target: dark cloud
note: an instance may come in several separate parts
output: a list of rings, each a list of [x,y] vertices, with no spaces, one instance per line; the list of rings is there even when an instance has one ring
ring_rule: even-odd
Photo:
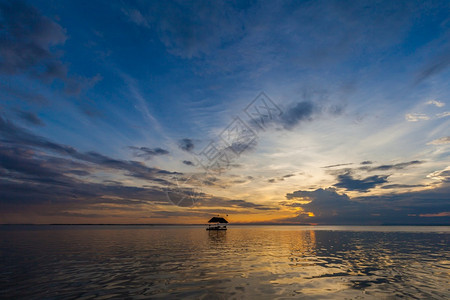
[[[341,163],[343,164],[338,164],[330,165],[322,167],[323,168],[330,168],[344,166],[351,165],[354,163]]]
[[[424,161],[415,160],[413,161],[400,163],[396,164],[382,165],[374,167],[361,167],[361,169],[369,171],[377,171],[396,170],[400,170],[408,167],[414,165],[422,164],[423,162]]]
[[[422,164],[424,163],[424,161],[414,160],[415,161],[403,162],[395,164],[388,164],[376,166],[370,166],[374,163],[370,161],[364,161],[359,164],[363,165],[355,168],[346,168],[334,170],[328,170],[327,173],[334,175],[338,175],[342,173],[345,173],[357,171],[365,171],[369,172],[376,171],[382,171],[401,170],[407,168],[411,166]],[[351,165],[351,162],[347,164],[339,164],[322,167],[325,168],[329,168],[348,165]]]
[[[87,171],[83,170],[70,170],[66,172],[72,174],[79,176],[87,176],[91,174]]]
[[[43,79],[61,78],[65,78],[67,71],[65,67],[56,55],[51,51],[52,47],[63,44],[67,38],[65,30],[59,25],[48,18],[42,15],[33,7],[21,1],[2,1],[0,4],[1,23],[0,40],[0,72],[8,74],[15,74],[25,72]]]
[[[42,95],[37,91],[26,91],[22,89],[24,88],[14,88],[9,84],[5,84],[2,82],[0,82],[0,89],[2,93],[2,97],[5,98],[9,98],[14,100],[18,99],[24,101],[35,104],[47,104],[49,101]]]
[[[433,59],[424,66],[417,75],[416,77],[415,84],[418,84],[431,77],[437,74],[442,72],[450,66],[450,54],[448,47],[447,48],[445,52],[445,53]]]
[[[183,162],[183,164],[190,166],[194,166],[194,163],[192,161],[186,160],[181,161]]]
[[[267,181],[270,183],[275,183],[277,181],[283,181],[287,178],[289,178],[295,176],[295,174],[289,174],[276,178],[272,178]]]
[[[42,137],[33,134],[17,126],[8,120],[4,119],[0,115],[0,139],[2,142],[23,147],[31,147],[40,148],[79,160],[97,165],[97,167],[126,171],[125,175],[148,180],[153,180],[161,182],[160,175],[181,174],[176,172],[172,172],[155,168],[148,167],[143,163],[136,161],[121,160],[112,158],[93,151],[83,153],[70,146],[60,144],[52,142]]]
[[[335,187],[343,188],[349,191],[355,191],[366,192],[373,188],[386,183],[389,176],[385,176],[377,175],[371,176],[361,179],[357,179],[353,178],[350,172],[346,172],[337,176],[338,183],[334,184]]]
[[[287,201],[281,204],[290,207],[302,207],[304,211],[296,217],[282,220],[282,221],[308,223],[331,224],[357,224],[361,225],[400,224],[450,224],[450,217],[446,217],[424,218],[419,216],[426,214],[437,214],[450,211],[450,205],[448,201],[449,186],[443,186],[435,189],[413,192],[401,193],[376,196],[359,197],[351,199],[345,194],[339,194],[334,188],[323,189],[319,189],[312,191],[304,191],[300,190],[286,195]],[[304,201],[309,199],[310,203],[297,202],[297,199]],[[308,216],[307,212],[312,212],[315,216]]]
[[[257,204],[243,200],[228,200],[227,202],[233,206],[236,206],[246,208],[260,208],[265,206],[263,205]]]
[[[279,208],[258,204],[251,202],[243,200],[238,200],[230,199],[219,197],[214,197],[208,196],[200,199],[195,203],[196,206],[203,207],[209,207],[207,206],[213,207],[236,208],[244,208],[260,210],[278,210]]]
[[[250,152],[256,149],[258,142],[256,138],[256,136],[251,136],[248,140],[244,137],[239,140],[233,141],[231,145],[222,149],[221,152],[223,153],[227,153],[230,160],[234,160],[232,158],[245,153]],[[231,167],[235,165],[229,164],[230,168]]]
[[[232,183],[234,184],[238,184],[247,183],[248,181],[243,179],[239,179],[237,180],[233,180]]]
[[[97,217],[106,216],[115,216],[114,211],[142,211],[143,205],[148,211],[148,205],[172,205],[167,198],[166,187],[175,185],[172,177],[180,173],[149,167],[140,162],[115,159],[96,152],[80,152],[72,147],[52,142],[45,138],[35,135],[5,119],[0,117],[0,204],[2,208],[1,217],[9,217],[10,214],[28,216],[28,214],[44,216],[78,217],[69,210],[89,210],[99,213],[78,215],[86,217],[93,215]],[[127,186],[119,181],[106,180],[100,183],[95,182],[95,172],[101,172],[112,177],[129,176],[147,181],[147,185],[140,187]],[[210,199],[210,195],[199,193],[197,197]],[[232,203],[229,207],[238,207],[239,203]]]
[[[136,157],[144,158],[146,160],[152,159],[155,156],[166,155],[170,152],[166,150],[158,147],[157,148],[139,147],[130,146],[129,148],[133,150],[133,155]]]
[[[169,205],[164,191],[161,187],[155,186],[137,187],[125,186],[116,181],[106,181],[102,183],[86,182],[83,177],[91,175],[89,164],[83,165],[79,163],[73,163],[71,160],[51,157],[41,152],[15,146],[2,146],[0,148],[0,203],[3,217],[10,212],[20,213],[26,215],[23,209],[34,208],[33,212],[42,215],[53,214],[63,216],[63,212],[69,209],[83,209],[100,210],[98,203],[104,208],[106,204],[127,206],[123,210],[137,208],[141,205],[150,204]],[[147,179],[158,183],[158,178],[149,175]],[[79,169],[72,169],[76,165]]]
[[[19,110],[16,112],[19,118],[23,120],[29,124],[39,126],[44,126],[45,124],[35,113],[24,111]]]
[[[81,93],[82,91],[87,90],[93,87],[104,78],[99,74],[97,74],[91,77],[75,76],[67,77],[65,80],[65,85],[64,90],[66,94],[73,96],[75,96]],[[84,108],[85,107],[89,105],[84,104]],[[83,104],[82,107],[83,109]]]
[[[191,152],[194,148],[194,145],[193,140],[186,138],[179,140],[178,145],[180,149],[187,152]]]
[[[8,147],[2,146],[0,149],[0,167],[8,171],[12,172],[16,172],[30,176],[34,176],[44,178],[46,177],[51,178],[58,178],[62,177],[60,173],[53,168],[48,166],[45,161],[37,160],[33,158],[34,152],[30,150],[12,147]]]
[[[68,67],[62,60],[55,48],[64,44],[67,38],[66,30],[58,24],[47,17],[42,15],[36,8],[22,1],[1,1],[0,6],[0,73],[9,75],[20,74],[25,74],[38,79],[46,83],[51,83],[54,79],[58,79],[64,82],[64,91],[70,95],[78,95],[82,90],[92,88],[102,77],[98,74],[90,78],[88,77],[73,75],[68,76]]]
[[[304,101],[294,104],[288,108],[284,111],[280,118],[282,124],[284,128],[290,130],[292,129],[302,122],[307,121],[312,121],[312,116],[315,111],[315,107],[313,102],[308,101]]]
[[[327,66],[344,59],[373,53],[378,50],[397,44],[410,28],[411,20],[422,16],[417,12],[439,9],[444,12],[446,7],[441,8],[442,4],[422,5],[417,2],[382,1],[374,3],[370,1],[359,1],[350,5],[346,2],[309,2],[297,1],[289,4],[267,1],[246,1],[243,6],[241,1],[188,2],[160,2],[154,1],[125,6],[121,10],[129,21],[146,29],[151,28],[155,31],[169,53],[201,63],[210,65],[215,71],[248,68],[261,70],[264,65],[268,71],[278,67],[289,68]],[[284,45],[283,51],[279,51],[279,44]],[[303,47],[293,46],[300,41]]]
[[[122,10],[129,21],[135,24],[146,28],[151,27],[155,29],[161,41],[166,47],[167,51],[174,55],[186,58],[198,58],[209,54],[215,49],[224,43],[230,42],[243,31],[242,24],[240,20],[233,17],[236,12],[230,3],[219,1],[213,3],[205,2],[194,2],[190,3],[180,2],[176,3],[166,2],[164,4],[156,2],[150,2],[146,8],[137,8],[124,7]]]
[[[391,189],[406,188],[421,187],[425,187],[425,185],[419,184],[412,185],[404,184],[392,184],[388,185],[385,185],[380,188],[385,189]]]

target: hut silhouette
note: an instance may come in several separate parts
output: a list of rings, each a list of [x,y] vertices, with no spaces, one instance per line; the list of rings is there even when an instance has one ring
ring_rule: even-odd
[[[228,222],[225,218],[221,217],[212,217],[208,222],[209,224],[206,230],[227,230],[227,229],[226,225],[221,225],[223,224],[227,224]]]

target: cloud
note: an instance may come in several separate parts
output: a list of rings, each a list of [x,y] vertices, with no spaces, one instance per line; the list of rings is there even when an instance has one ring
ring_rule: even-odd
[[[16,114],[17,112],[18,117],[29,124],[38,126],[42,126],[46,125],[44,123],[35,113],[18,110],[17,110]]]
[[[286,174],[286,175],[276,178],[274,178],[268,179],[268,182],[271,183],[275,183],[277,181],[283,181],[287,178],[289,178],[295,176],[295,174]],[[251,179],[250,177],[249,179]]]
[[[445,112],[437,114],[436,113],[436,117],[441,118],[450,116],[450,112]]]
[[[434,100],[429,100],[431,101],[427,101],[426,104],[429,105],[434,105],[438,107],[442,107],[445,106],[445,103],[440,101]]]
[[[166,186],[171,184],[169,175],[175,173],[153,168],[149,168],[136,162],[116,160],[94,152],[82,153],[75,150],[61,158],[61,152],[56,152],[56,156],[44,152],[45,148],[34,145],[14,142],[9,139],[7,143],[2,141],[0,147],[0,204],[2,208],[1,216],[3,221],[10,213],[19,214],[25,218],[30,214],[61,216],[67,216],[66,212],[72,210],[87,210],[101,212],[98,216],[112,217],[110,213],[104,211],[120,209],[121,214],[129,210],[143,211],[141,205],[171,205],[164,190],[159,184]],[[96,183],[95,173],[100,171],[103,176],[111,176],[120,180],[124,177],[117,170],[125,171],[124,175],[143,179],[156,184],[139,187],[128,186],[118,181],[105,180],[101,183]],[[3,139],[3,133],[0,129],[0,134]]]
[[[362,162],[360,166],[353,168],[349,168],[351,167],[336,169],[332,169],[332,167],[344,166],[348,164],[342,164],[327,166],[328,170],[325,171],[329,174],[334,175],[350,174],[351,172],[362,171],[370,172],[377,171],[382,171],[401,170],[407,168],[411,166],[419,165],[424,163],[424,161],[416,160],[412,160],[414,161],[396,163],[394,164],[388,164],[373,166],[373,162],[367,161]]]
[[[137,25],[149,28],[150,26],[148,21],[147,20],[138,9],[126,8],[122,8],[122,11],[129,20]]]
[[[405,115],[405,119],[409,122],[415,122],[425,120],[429,120],[429,117],[427,115],[420,113],[410,113]]]
[[[364,225],[397,224],[450,224],[450,220],[444,212],[450,212],[450,205],[448,202],[449,186],[444,186],[430,190],[373,196],[358,197],[351,199],[345,194],[339,194],[334,188],[320,189],[312,191],[305,191],[301,190],[286,194],[287,201],[281,204],[290,207],[300,207],[304,210],[296,217],[278,221],[326,224],[353,224]],[[429,218],[425,219],[419,214],[435,214],[435,218],[431,219]],[[313,215],[307,213],[312,211]]]
[[[45,163],[45,161],[33,159],[34,152],[30,150],[20,148],[12,147],[0,147],[0,167],[8,171],[21,173],[30,176],[34,176],[38,177],[38,181],[42,181],[44,177],[48,179],[50,178],[54,181],[58,180],[63,178],[62,174],[52,167]]]
[[[87,171],[83,170],[68,170],[67,173],[72,174],[79,176],[87,176],[91,174]]]
[[[10,98],[14,100],[19,99],[23,101],[24,101],[35,104],[46,104],[49,102],[47,98],[40,94],[36,91],[30,92],[26,91],[21,88],[14,88],[9,84],[5,84],[1,82],[0,83],[0,89],[2,93],[2,97],[5,98]]]
[[[354,163],[341,163],[343,164],[338,164],[330,165],[322,167],[323,168],[330,168],[344,166],[351,165]]]
[[[431,173],[426,176],[428,178],[429,178],[440,181],[441,182],[450,182],[450,166],[449,166],[443,170],[439,170]]]
[[[394,164],[382,165],[374,167],[360,167],[359,169],[363,170],[372,171],[377,171],[396,170],[400,170],[408,167],[414,165],[422,164],[423,162],[424,161],[415,160],[413,161],[406,162]]]
[[[213,3],[206,2],[178,3],[165,2],[164,5],[157,3],[150,4],[146,9],[140,9],[139,11],[127,9],[127,14],[132,22],[141,26],[155,28],[161,41],[166,47],[167,51],[172,54],[184,58],[198,58],[207,55],[224,44],[232,41],[243,33],[242,21],[234,17],[236,12],[233,6],[226,2],[217,1]]]
[[[35,135],[7,120],[0,117],[0,202],[2,223],[13,215],[22,216],[21,222],[28,220],[30,215],[58,217],[68,217],[71,223],[76,218],[124,217],[130,216],[129,212],[153,217],[161,212],[161,206],[173,206],[168,200],[166,188],[175,185],[173,175],[183,175],[180,173],[149,167],[140,162],[116,159],[96,152],[81,152],[70,146],[55,143],[45,138]],[[199,200],[198,207],[205,211],[209,205],[223,205],[232,210],[265,210],[276,209],[249,203],[242,200],[230,202],[226,199],[212,200],[212,195],[197,193]],[[126,176],[145,180],[145,186],[129,186]],[[102,178],[114,178],[115,180],[103,180],[100,184],[96,173],[101,173]],[[183,212],[186,217],[197,213]],[[188,194],[188,188],[180,191]]]
[[[406,188],[421,187],[425,187],[425,185],[419,184],[410,185],[406,184],[392,184],[388,185],[385,185],[380,188],[385,189],[391,189]]]
[[[166,155],[170,152],[166,150],[158,147],[156,148],[140,147],[130,146],[129,148],[133,150],[133,155],[136,157],[144,158],[145,160],[149,160],[153,158],[155,156]]]
[[[193,140],[186,138],[179,140],[178,145],[180,149],[187,152],[191,152],[194,148],[194,145]]]
[[[65,78],[65,86],[64,91],[69,95],[76,95],[80,94],[83,90],[87,90],[90,89],[103,79],[103,78],[99,73],[91,77],[75,76]]]
[[[419,214],[420,217],[450,217],[450,212],[440,212],[442,213],[426,214]]]
[[[441,145],[450,143],[450,136],[445,136],[447,137],[442,137],[434,140],[426,144],[431,145]]]
[[[302,122],[307,121],[312,121],[312,116],[315,110],[315,107],[313,103],[309,101],[304,101],[295,104],[290,107],[284,111],[280,118],[282,124],[284,128],[290,130],[292,129]]]
[[[371,176],[361,179],[354,179],[350,173],[351,172],[347,172],[337,176],[338,183],[334,184],[335,187],[343,188],[349,191],[355,191],[366,192],[373,188],[383,184],[387,182],[388,175],[384,176],[378,175]]]
[[[418,74],[416,77],[416,81],[415,82],[416,84],[420,83],[425,80],[444,71],[450,64],[450,54],[448,47],[445,49],[444,54],[435,57],[432,61],[427,63]]]
[[[78,95],[82,90],[91,88],[103,78],[98,74],[92,77],[76,76],[68,76],[68,67],[62,60],[55,48],[64,44],[67,39],[66,30],[58,24],[42,14],[35,8],[22,1],[13,0],[0,3],[0,43],[0,73],[8,75],[25,74],[46,83],[51,83],[53,80],[58,79],[64,82],[64,91],[70,95]]]
[[[163,170],[156,168],[148,167],[141,162],[116,159],[92,151],[83,153],[70,146],[55,143],[44,138],[33,134],[17,126],[8,120],[4,119],[0,115],[0,140],[5,143],[22,147],[32,147],[39,148],[70,157],[73,159],[79,160],[97,165],[97,167],[126,171],[125,175],[138,178],[160,182],[165,181],[160,176],[181,173]]]
[[[202,198],[195,202],[195,206],[202,207],[223,207],[227,209],[246,208],[250,209],[263,210],[276,210],[280,209],[276,207],[272,207],[243,200],[237,200],[218,197],[207,196]]]
[[[194,163],[191,161],[187,160],[183,160],[182,163],[189,166],[194,166]]]
[[[55,46],[63,44],[67,39],[66,32],[61,26],[48,18],[42,15],[34,8],[21,1],[9,1],[0,3],[1,24],[0,53],[1,58],[0,63],[0,72],[7,74],[16,74],[25,72],[43,79],[65,78],[67,72],[66,68],[59,59],[56,54],[52,53],[51,48]]]

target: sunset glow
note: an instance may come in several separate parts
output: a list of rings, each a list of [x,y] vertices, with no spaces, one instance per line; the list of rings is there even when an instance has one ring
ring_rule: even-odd
[[[228,214],[232,223],[345,224],[450,224],[450,99],[450,38],[449,3],[444,1],[428,3],[400,1],[378,3],[308,2],[186,2],[156,1],[132,2],[86,2],[13,1],[1,3],[0,84],[0,223],[35,223],[204,224],[211,215]]]

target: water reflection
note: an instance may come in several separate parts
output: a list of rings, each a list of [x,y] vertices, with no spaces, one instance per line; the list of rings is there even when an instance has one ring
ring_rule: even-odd
[[[209,240],[212,244],[221,243],[226,241],[226,237],[227,231],[225,230],[209,230],[207,232]]]
[[[449,234],[442,232],[385,232],[313,230],[294,227],[230,227],[228,231],[207,231],[202,227],[68,227],[6,230],[1,228],[0,251],[0,297],[5,298],[128,298],[132,297],[155,298],[256,298],[260,299],[293,298],[381,298],[392,297],[444,298],[448,295],[447,286],[450,267],[449,256]]]

